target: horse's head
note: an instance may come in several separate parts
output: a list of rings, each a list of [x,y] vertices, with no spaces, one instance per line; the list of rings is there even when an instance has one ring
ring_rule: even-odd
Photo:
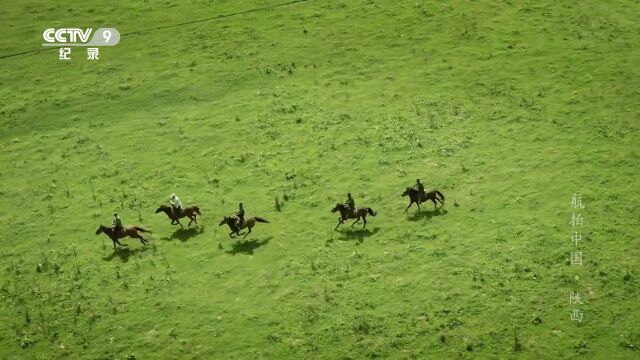
[[[228,221],[230,218],[226,216],[224,216],[224,217],[220,223],[219,222],[219,226],[221,226],[228,223]]]
[[[103,231],[107,228],[105,226],[101,225],[100,225],[98,229],[96,231],[96,235],[98,235],[103,232],[105,232]]]
[[[402,194],[403,197],[409,195],[411,192],[412,188],[408,187],[406,187],[404,192]]]
[[[333,213],[335,213],[337,211],[341,210],[341,209],[344,205],[345,204],[337,203],[335,207],[330,211]]]
[[[165,210],[169,207],[166,205],[161,205],[156,209],[155,213],[160,213],[158,212],[167,211]]]

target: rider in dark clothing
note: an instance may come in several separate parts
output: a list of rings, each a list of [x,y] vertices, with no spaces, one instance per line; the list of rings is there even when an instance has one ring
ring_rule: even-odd
[[[119,214],[115,213],[113,214],[114,218],[112,221],[112,225],[114,230],[114,235],[117,240],[123,228],[121,220],[118,215]]]
[[[345,203],[348,206],[349,210],[350,213],[353,214],[355,210],[355,203],[351,195],[351,193],[348,193],[348,198]]]
[[[239,205],[239,209],[235,214],[235,215],[237,218],[236,223],[236,227],[239,229],[242,224],[243,224],[244,220],[245,213],[242,202]]]
[[[424,186],[420,181],[420,179],[417,179],[416,182],[416,187],[419,193],[418,200],[418,205],[422,202],[422,198],[424,195],[425,191]]]

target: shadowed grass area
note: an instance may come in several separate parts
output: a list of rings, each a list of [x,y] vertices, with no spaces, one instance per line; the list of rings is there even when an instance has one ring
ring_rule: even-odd
[[[117,27],[123,35],[119,46],[100,49],[100,61],[87,61],[82,48],[73,48],[70,62],[59,61],[55,50],[0,59],[0,263],[0,358],[188,358],[217,359],[280,358],[574,358],[636,359],[640,345],[638,297],[638,174],[640,111],[637,103],[639,86],[637,1],[575,3],[487,1],[309,1],[274,7],[285,2],[248,1],[51,4],[35,1],[7,4],[0,11],[7,27],[0,45],[0,56],[41,47],[41,32],[48,27]],[[154,231],[147,246],[132,238],[115,253],[107,236],[95,236],[96,226],[109,223],[115,210],[127,225],[139,225]],[[199,226],[179,230],[154,210],[175,191],[186,205],[200,206]],[[349,221],[334,231],[338,216],[329,211],[351,191],[357,204],[376,209],[365,230]],[[244,239],[230,239],[228,226],[217,226],[221,218],[233,213],[242,201],[249,215],[267,218]],[[444,206],[435,210],[430,202],[405,210],[408,198],[399,195],[418,178],[447,197]],[[154,28],[237,13],[231,16],[162,29]],[[579,192],[586,207],[572,208],[571,197]],[[582,251],[582,266],[570,264],[573,251]],[[585,224],[574,228],[569,221],[578,212]],[[574,309],[583,312],[583,322],[570,321]],[[578,291],[582,304],[571,304],[569,294]],[[577,245],[570,238],[577,231],[582,235]]]
[[[225,252],[232,255],[241,254],[253,255],[255,250],[259,248],[268,244],[270,240],[270,238],[262,240],[248,240],[240,239],[236,241],[231,244],[232,249]]]
[[[177,239],[183,242],[187,241],[191,239],[200,234],[203,234],[205,231],[204,227],[201,227],[197,228],[190,228],[178,229],[172,233],[169,237],[165,238],[166,240],[170,240]]]

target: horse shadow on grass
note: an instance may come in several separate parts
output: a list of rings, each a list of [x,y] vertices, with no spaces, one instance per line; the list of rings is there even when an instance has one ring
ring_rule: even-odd
[[[350,229],[342,231],[336,230],[340,232],[344,236],[340,240],[346,241],[351,240],[355,240],[359,244],[363,242],[365,238],[369,237],[376,234],[380,231],[380,227],[376,227],[372,230],[366,228],[362,229]]]
[[[130,257],[139,254],[143,253],[149,250],[152,247],[148,245],[143,245],[145,246],[138,247],[131,249],[128,247],[118,247],[117,250],[108,256],[101,258],[105,261],[111,261],[115,258],[119,258],[124,263],[128,262]]]
[[[268,244],[273,237],[269,237],[263,240],[239,240],[232,243],[232,249],[225,252],[232,255],[240,254],[238,253],[249,255],[253,255],[255,250],[263,246]]]
[[[177,239],[183,242],[185,242],[194,237],[200,234],[204,233],[204,227],[196,227],[192,228],[188,228],[186,229],[180,228],[175,231],[168,237],[164,237],[163,240],[173,240]]]
[[[436,209],[429,211],[418,211],[413,214],[408,216],[408,220],[412,221],[427,220],[431,219],[432,217],[439,216],[443,216],[447,214],[449,212],[445,209],[444,211],[442,208],[436,208]]]

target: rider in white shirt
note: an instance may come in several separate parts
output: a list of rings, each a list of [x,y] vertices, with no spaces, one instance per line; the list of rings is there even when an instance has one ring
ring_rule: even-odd
[[[182,209],[182,204],[180,200],[176,195],[174,192],[171,196],[171,204],[173,216],[177,219]]]

